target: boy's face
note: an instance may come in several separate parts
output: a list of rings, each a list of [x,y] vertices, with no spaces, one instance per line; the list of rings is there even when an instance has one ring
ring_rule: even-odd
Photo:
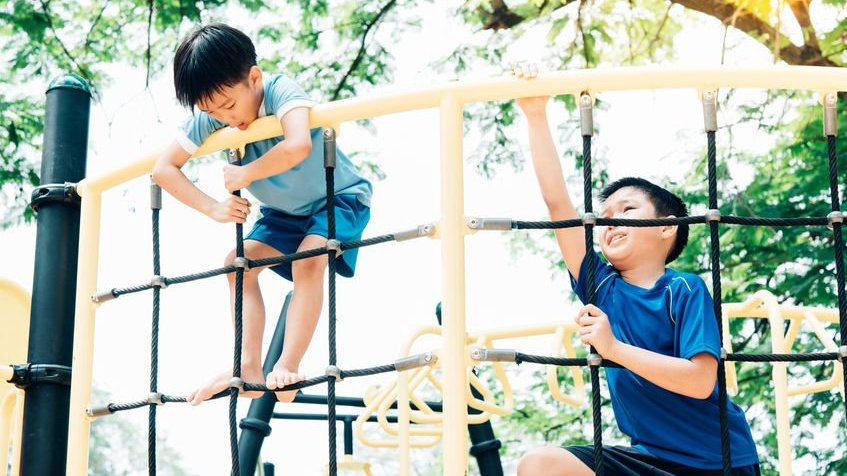
[[[257,118],[263,96],[263,88],[261,76],[261,71],[254,65],[249,72],[246,79],[231,86],[224,86],[220,92],[214,92],[209,98],[197,102],[197,107],[219,121],[226,123],[231,127],[244,130]]]
[[[599,227],[599,243],[604,255],[616,269],[631,269],[649,261],[659,259],[663,264],[675,237],[677,226],[647,227],[603,226]],[[655,206],[643,190],[633,187],[623,187],[608,197],[603,204],[601,217],[608,218],[645,219],[657,218]]]

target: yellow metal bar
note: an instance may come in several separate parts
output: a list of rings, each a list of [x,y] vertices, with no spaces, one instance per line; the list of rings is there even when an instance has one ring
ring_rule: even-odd
[[[409,393],[409,384],[407,375],[407,371],[400,371],[397,378],[398,394],[397,402],[399,435],[398,433],[399,466],[401,476],[408,476],[411,467],[410,456],[410,416]]]
[[[775,403],[779,466],[780,476],[788,476],[792,475],[791,468],[792,454],[790,442],[790,423],[788,401],[788,387],[786,362],[773,362],[772,367],[772,374],[774,383]],[[768,292],[762,301],[768,312],[771,330],[772,353],[786,353],[784,329],[784,321],[777,299]]]
[[[17,397],[16,389],[9,389],[0,401],[0,470],[4,476],[8,465],[9,444],[13,425],[15,404]]]
[[[154,165],[161,152],[154,152],[146,155],[126,165],[112,171],[99,175],[84,179],[77,185],[77,191],[80,196],[85,197],[85,194],[98,194],[120,184],[151,172]]]
[[[464,205],[462,140],[463,136],[462,104],[456,96],[445,96],[440,102],[441,152],[441,221],[443,321],[443,357],[442,361],[444,393],[443,405],[444,431],[443,475],[465,475],[467,466],[467,405],[466,390],[468,385],[465,372],[466,360],[465,352],[466,346],[464,252]]]
[[[13,439],[12,443],[10,475],[15,475],[20,474],[20,465],[22,446],[22,435],[25,399],[25,391],[20,389],[15,389],[16,398],[13,413],[13,423],[11,435]]]
[[[0,381],[6,381],[10,380],[13,376],[13,370],[11,366],[2,366],[4,367],[0,367]]]
[[[71,386],[66,475],[73,476],[87,474],[89,433],[90,421],[85,412],[90,400],[93,362],[95,309],[90,297],[96,288],[97,280],[101,199],[100,194],[83,185],[79,193],[83,197],[81,211],[78,271],[74,331],[73,361],[72,359],[73,372]]]

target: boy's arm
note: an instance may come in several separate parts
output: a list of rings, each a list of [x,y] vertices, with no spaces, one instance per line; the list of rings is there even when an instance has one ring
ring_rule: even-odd
[[[517,102],[527,118],[532,161],[542,195],[549,212],[551,220],[557,221],[577,218],[578,214],[569,194],[564,178],[558,154],[552,138],[546,112],[547,97],[539,98],[521,98]],[[569,271],[572,276],[580,280],[579,271],[586,252],[583,227],[555,229],[557,242]]]
[[[281,122],[285,138],[255,161],[241,167],[230,165],[226,166],[224,170],[225,186],[230,192],[245,188],[255,181],[279,174],[291,169],[306,159],[311,151],[312,144],[309,123],[309,108],[299,107],[288,112],[281,118]]]
[[[599,354],[604,358],[615,362],[654,384],[669,391],[693,398],[704,399],[710,396],[715,386],[717,374],[717,359],[707,352],[699,353],[688,359],[664,355],[621,342],[615,338],[605,313],[595,306],[587,304],[577,315],[576,322],[580,327],[579,332],[583,343],[593,345]]]
[[[244,223],[249,212],[250,204],[247,199],[231,195],[219,202],[202,191],[191,182],[184,174],[181,169],[191,155],[180,146],[175,140],[162,154],[152,170],[153,179],[156,183],[181,202],[219,222],[225,223],[229,222]]]

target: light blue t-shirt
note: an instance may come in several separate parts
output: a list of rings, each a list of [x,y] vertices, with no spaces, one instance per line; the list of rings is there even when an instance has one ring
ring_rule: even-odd
[[[596,286],[595,305],[608,315],[613,334],[619,341],[664,355],[687,359],[704,352],[720,359],[720,340],[712,300],[704,282],[698,276],[669,269],[649,290],[626,282],[612,266],[603,262],[595,251],[589,251],[581,264],[580,277],[585,276],[589,259],[596,262]],[[613,410],[620,430],[630,437],[633,446],[660,458],[699,469],[720,469],[722,465],[718,390],[716,385],[708,399],[691,398],[664,389],[624,368],[605,368]],[[758,464],[758,457],[749,426],[740,407],[730,401],[728,405],[732,467]],[[571,275],[571,284],[583,304],[587,302],[587,281],[583,279],[576,282]]]
[[[247,189],[264,205],[292,215],[311,216],[326,206],[326,186],[323,154],[324,150],[322,132],[320,128],[311,129],[312,148],[309,156],[304,161],[285,172],[253,182]],[[264,98],[257,117],[273,115],[280,119],[288,112],[297,107],[311,107],[315,104],[294,81],[279,75],[264,77]],[[364,206],[370,206],[372,187],[369,181],[359,175],[347,156],[337,147],[335,178],[335,194],[354,194]],[[216,130],[228,125],[195,108],[194,115],[185,122],[177,135],[177,140],[183,149],[192,154]],[[245,165],[259,158],[285,138],[280,136],[248,144],[241,162]]]

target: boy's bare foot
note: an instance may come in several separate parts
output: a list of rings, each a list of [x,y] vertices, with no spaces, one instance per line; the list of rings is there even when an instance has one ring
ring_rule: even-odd
[[[289,369],[281,365],[277,364],[268,375],[266,381],[266,386],[271,389],[281,388],[288,385],[305,380],[305,376]],[[285,403],[293,401],[298,390],[291,390],[293,391],[276,392],[276,396],[278,401]]]
[[[200,387],[191,392],[186,398],[187,402],[194,406],[198,405],[221,391],[227,389],[232,378],[232,371],[228,370],[219,374]],[[263,377],[261,368],[245,368],[242,369],[242,380],[246,383],[262,383]],[[239,397],[252,398],[257,398],[262,396],[264,392],[242,392]]]

